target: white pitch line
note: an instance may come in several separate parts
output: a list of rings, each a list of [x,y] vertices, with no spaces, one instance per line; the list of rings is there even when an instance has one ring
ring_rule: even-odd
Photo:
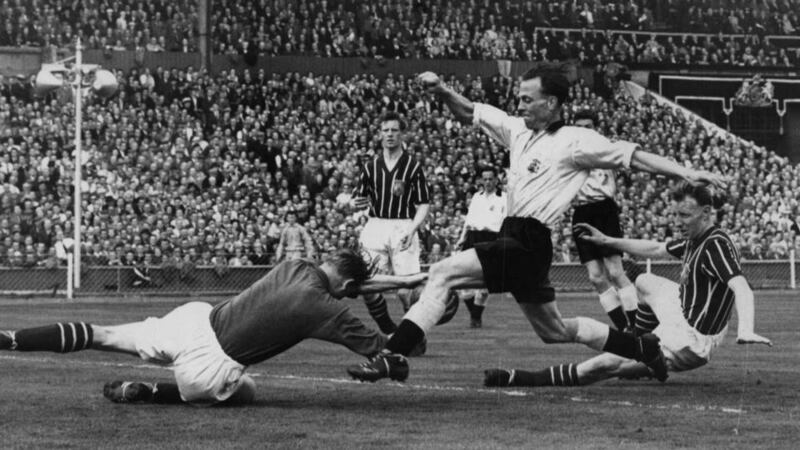
[[[743,409],[712,405],[654,404],[638,403],[629,401],[599,400],[582,397],[562,397],[550,393],[534,392],[523,390],[515,390],[472,388],[449,386],[389,382],[382,385],[384,386],[401,389],[414,389],[432,391],[461,392],[510,396],[515,397],[562,398],[575,403],[588,403],[612,406],[634,407],[661,410],[686,410],[716,412],[731,414],[742,414],[747,412]],[[11,355],[0,355],[0,359],[37,363],[58,364],[68,363],[74,365],[96,367],[111,367],[171,371],[168,367],[144,363],[139,364],[73,360],[61,358],[32,357]],[[295,381],[358,385],[363,383],[355,380],[340,378],[314,377],[291,375],[277,375],[254,371],[250,369],[246,373],[255,378],[263,378]]]

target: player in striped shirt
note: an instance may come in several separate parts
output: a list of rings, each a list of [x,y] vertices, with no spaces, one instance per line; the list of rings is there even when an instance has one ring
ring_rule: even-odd
[[[741,271],[739,253],[728,234],[715,225],[715,199],[709,188],[684,184],[673,193],[676,214],[686,237],[664,243],[653,241],[609,237],[588,224],[577,224],[576,228],[583,233],[582,238],[594,243],[649,258],[662,258],[670,256],[683,260],[679,283],[651,274],[638,275],[636,281],[640,304],[636,320],[637,334],[651,332],[660,338],[660,343],[669,370],[678,372],[698,368],[708,363],[713,349],[722,343],[727,330],[732,308],[736,306],[738,321],[738,344],[758,343],[772,346],[771,340],[754,333],[754,295]],[[568,386],[589,384],[612,377],[633,378],[651,375],[649,368],[641,363],[609,353],[605,353],[578,364],[564,364],[537,371],[491,369],[486,371],[484,383],[488,386]]]
[[[551,227],[558,223],[585,182],[591,169],[627,167],[679,177],[694,183],[725,183],[721,176],[684,167],[671,160],[640,150],[636,144],[622,141],[612,142],[593,130],[563,125],[562,106],[567,98],[570,84],[561,70],[543,65],[524,74],[519,89],[518,117],[513,117],[490,105],[474,103],[444,84],[436,74],[429,72],[418,75],[418,81],[432,93],[439,96],[458,119],[472,122],[510,150],[508,178],[508,216],[504,220],[497,241],[477,244],[473,249],[460,252],[431,266],[428,281],[418,302],[409,310],[381,353],[366,364],[348,367],[347,371],[354,378],[371,382],[385,377],[403,381],[408,375],[408,363],[405,357],[425,336],[445,311],[445,302],[451,289],[458,287],[487,287],[490,293],[511,292],[539,337],[548,343],[580,342],[596,349],[645,362],[652,367],[659,379],[666,379],[667,373],[664,360],[655,335],[633,337],[593,319],[583,317],[563,319],[555,303],[555,293],[549,282],[549,271],[552,260]]]
[[[426,273],[407,276],[370,275],[370,267],[360,254],[347,249],[336,252],[318,265],[309,260],[297,259],[278,264],[261,279],[235,297],[213,306],[204,302],[190,302],[176,308],[163,317],[114,326],[100,326],[82,322],[60,323],[15,331],[0,331],[0,350],[70,352],[88,349],[128,354],[172,368],[175,383],[110,382],[104,388],[105,396],[115,402],[191,403],[197,405],[220,403],[245,403],[253,400],[255,384],[245,372],[247,367],[274,357],[306,339],[317,339],[340,344],[361,355],[369,357],[377,353],[387,340],[384,335],[364,325],[339,298],[400,288],[412,288],[425,280]]]
[[[380,122],[381,152],[367,161],[362,167],[361,178],[350,205],[357,210],[369,207],[369,218],[361,233],[359,240],[361,246],[376,262],[380,273],[406,275],[420,272],[420,257],[421,249],[417,231],[427,217],[429,210],[429,189],[422,166],[413,156],[403,150],[402,134],[405,128],[404,122],[398,114],[391,112],[384,115]],[[397,327],[389,315],[383,294],[365,296],[364,299],[370,314],[384,333],[393,333]],[[414,300],[409,290],[397,292],[406,310]]]

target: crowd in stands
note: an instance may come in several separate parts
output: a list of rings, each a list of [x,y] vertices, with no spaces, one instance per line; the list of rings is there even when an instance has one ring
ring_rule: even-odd
[[[354,211],[349,205],[361,162],[379,149],[377,118],[385,111],[398,111],[407,121],[406,149],[423,162],[431,189],[431,213],[421,236],[427,263],[452,253],[469,199],[477,189],[476,172],[481,165],[506,166],[507,153],[476,128],[456,122],[448,110],[403,74],[380,79],[367,73],[347,79],[334,75],[273,74],[227,71],[215,75],[193,69],[118,72],[121,92],[107,101],[89,97],[84,116],[84,168],[82,182],[82,251],[85,265],[164,265],[231,266],[275,263],[275,255],[297,250],[280,245],[289,217],[303,228],[292,231],[304,246],[300,256],[323,256],[332,249],[357,246],[357,235],[365,221],[365,211]],[[799,231],[800,168],[764,149],[725,136],[714,135],[682,114],[643,98],[635,101],[621,89],[604,99],[581,81],[575,84],[565,118],[581,108],[597,111],[601,129],[608,137],[638,141],[643,149],[731,176],[730,203],[720,211],[720,223],[732,232],[747,259],[784,259],[792,247],[800,254]],[[73,105],[62,93],[36,99],[26,82],[0,78],[0,266],[53,266],[64,251],[64,238],[73,236]],[[618,197],[625,231],[629,236],[662,239],[678,230],[668,210],[667,181],[646,174],[622,172]],[[496,75],[488,79],[467,75],[447,80],[468,97],[512,111],[519,82]],[[568,219],[554,234],[557,261],[576,261]]]
[[[578,59],[588,64],[613,62],[682,65],[798,67],[800,52],[796,45],[783,46],[765,35],[800,35],[800,0],[765,0],[758,2],[739,0],[666,1],[640,0],[621,2],[602,0],[585,1],[407,0],[383,0],[368,2],[349,0],[210,0],[209,25],[212,53],[243,55],[246,61],[254,62],[259,54],[407,58],[500,59],[539,61]],[[68,46],[80,35],[89,49],[190,52],[198,49],[198,9],[196,0],[131,2],[115,0],[7,0],[0,4],[0,46]],[[673,35],[649,34],[656,24]],[[550,27],[579,29],[571,33],[550,31]]]
[[[770,34],[798,34],[797,1],[766,3],[754,9],[748,2],[707,1],[705,5],[682,1],[666,2],[568,2],[498,1],[430,2],[393,2],[313,1],[297,2],[273,1],[262,10],[231,7],[215,9],[212,32],[217,53],[269,54],[274,55],[301,54],[325,57],[342,56],[397,58],[501,59],[539,61],[578,59],[587,63],[610,62],[686,65],[795,67],[800,59],[798,49],[782,48],[764,36]],[[664,9],[663,15],[676,32],[707,33],[666,35],[645,33],[653,28],[652,9],[656,6]],[[578,28],[576,32],[552,31],[549,27]],[[609,30],[643,31],[637,34]],[[734,22],[734,27],[722,26]]]
[[[124,0],[5,0],[0,3],[0,46],[48,46],[65,47],[73,45],[76,37],[81,36],[87,48],[117,50],[172,51],[187,52],[197,50],[197,0],[153,0],[132,2]]]

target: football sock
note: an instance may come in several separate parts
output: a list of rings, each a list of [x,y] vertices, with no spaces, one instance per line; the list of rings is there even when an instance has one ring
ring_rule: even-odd
[[[370,314],[384,334],[389,334],[394,333],[397,327],[390,317],[386,301],[383,295],[379,294],[375,296],[364,296],[364,300]]]
[[[168,383],[160,382],[154,385],[152,402],[157,403],[166,404],[183,403],[177,384],[173,383]]]
[[[478,305],[474,305],[473,310],[469,312],[472,319],[481,320],[483,311],[484,311],[485,307],[483,306]]]
[[[624,329],[627,325],[627,319],[623,310],[616,289],[611,286],[609,289],[599,294],[599,300],[601,305],[608,315],[614,325],[618,329]]]
[[[635,329],[638,336],[652,331],[658,326],[659,322],[656,316],[652,310],[648,305],[642,304],[636,312],[635,321]]]
[[[608,337],[602,349],[605,352],[613,353],[620,356],[631,359],[636,359],[637,351],[636,338],[621,331],[612,329],[609,328],[609,332]]]
[[[410,320],[404,319],[401,322],[396,331],[389,340],[386,345],[386,349],[392,353],[398,353],[406,356],[424,339],[425,335],[422,329]]]
[[[538,371],[531,371],[517,370],[510,386],[576,386],[580,384],[578,379],[577,368],[577,364],[560,364],[562,365],[552,366],[546,369]]]
[[[48,351],[64,353],[78,351],[90,348],[93,340],[93,332],[91,324],[80,322],[69,322],[19,330],[14,333],[14,342],[11,349],[19,351]]]
[[[474,296],[470,296],[463,299],[464,303],[468,309],[470,316],[472,316],[475,305],[475,298]]]
[[[632,328],[635,324],[635,318],[638,305],[638,298],[635,286],[632,284],[618,290],[618,295],[623,308],[627,317],[628,325]]]
[[[607,312],[608,315],[615,327],[619,330],[623,330],[627,327],[628,323],[628,319],[625,310],[624,312],[621,306]]]
[[[484,290],[483,293],[476,295],[475,298],[474,304],[478,306],[484,307],[487,304],[489,295]]]

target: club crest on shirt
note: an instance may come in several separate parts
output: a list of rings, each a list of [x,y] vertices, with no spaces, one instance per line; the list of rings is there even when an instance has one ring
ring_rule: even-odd
[[[537,159],[533,159],[529,165],[528,164],[527,170],[531,173],[536,173],[539,169],[541,165],[541,161]]]
[[[394,180],[392,186],[392,193],[394,196],[401,197],[403,196],[405,189],[405,182],[402,180]]]

